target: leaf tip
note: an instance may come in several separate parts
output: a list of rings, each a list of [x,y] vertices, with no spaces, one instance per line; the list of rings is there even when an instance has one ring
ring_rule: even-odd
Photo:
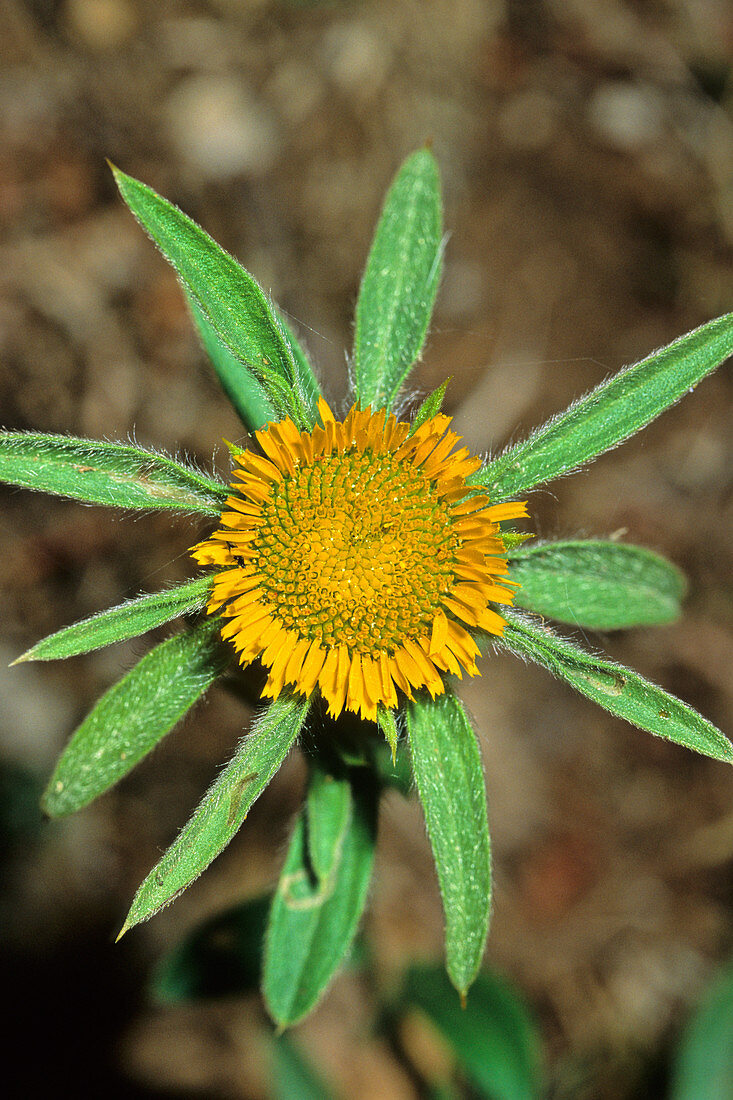
[[[40,801],[40,808],[42,813],[47,820],[51,820],[56,816],[51,803],[52,797],[52,792],[50,787],[42,794]]]
[[[236,445],[225,438],[222,439],[224,443],[228,449],[231,455],[235,458],[242,454],[246,448],[241,447]]]
[[[460,1001],[461,1009],[465,1010],[467,1006],[467,999],[469,990],[475,979],[475,975],[466,981],[460,983],[456,980],[456,976],[448,970],[448,975],[452,984],[458,995]]]
[[[119,932],[115,938],[115,944],[117,944],[131,927],[126,920]]]

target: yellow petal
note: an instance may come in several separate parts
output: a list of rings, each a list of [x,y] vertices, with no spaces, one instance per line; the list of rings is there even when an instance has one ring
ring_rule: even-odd
[[[447,638],[448,629],[446,616],[442,608],[438,608],[435,615],[432,625],[429,651],[431,656],[443,647]]]

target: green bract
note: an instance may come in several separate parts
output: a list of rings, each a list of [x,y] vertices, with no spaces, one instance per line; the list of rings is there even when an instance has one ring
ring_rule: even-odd
[[[407,724],[410,750],[417,788],[424,810],[428,832],[436,864],[446,919],[446,957],[448,973],[457,990],[464,995],[475,978],[482,958],[489,922],[491,894],[491,864],[485,788],[479,750],[474,732],[460,703],[452,694],[447,693],[428,705],[418,702],[407,704]]]
[[[352,942],[364,905],[372,870],[379,788],[374,776],[362,768],[345,769],[344,774],[333,774],[316,764],[312,767],[307,799],[295,827],[271,909],[264,960],[263,993],[272,1019],[284,1026],[300,1021],[315,1005],[342,962]]]
[[[478,743],[466,713],[451,688],[433,700],[424,691],[399,708],[377,707],[377,725],[339,720],[337,732],[316,700],[286,694],[261,709],[250,730],[181,833],[140,886],[122,931],[152,916],[190,885],[234,835],[304,729],[310,741],[308,786],[270,909],[262,974],[265,1001],[274,1020],[284,1028],[310,1012],[349,953],[369,889],[381,794],[392,785],[406,793],[405,762],[409,754],[415,786],[423,806],[445,911],[447,975],[463,998],[479,972],[491,908],[491,864],[484,781]],[[541,665],[611,713],[641,728],[721,761],[733,762],[733,747],[724,735],[684,703],[638,675],[552,632],[544,617],[582,628],[608,630],[669,622],[679,614],[685,580],[674,566],[647,550],[613,541],[577,540],[525,545],[526,532],[503,533],[512,576],[521,586],[499,645]],[[218,619],[200,617],[210,589],[209,575],[163,592],[140,597],[58,631],[29,649],[18,661],[66,658],[141,634],[182,615],[197,617],[152,650],[106,694],[74,733],[49,783],[42,805],[51,817],[77,810],[113,785],[172,728],[228,666],[231,649],[220,641]],[[252,277],[187,216],[148,187],[114,168],[120,194],[180,277],[194,323],[223,388],[249,430],[289,416],[302,432],[317,424],[319,387],[308,359],[281,314]],[[422,148],[404,162],[386,198],[358,296],[353,354],[353,400],[392,411],[425,340],[441,272],[443,241],[439,175],[431,151]],[[582,465],[628,438],[684,395],[733,352],[733,314],[702,326],[605,382],[524,440],[486,463],[469,479],[496,503],[521,495]],[[230,493],[226,485],[181,461],[143,448],[29,432],[0,433],[0,478],[9,484],[130,510],[164,509],[218,518]],[[457,1038],[469,1077],[498,1096],[532,1095],[537,1067],[531,1030],[510,994],[484,977],[477,987],[497,1022],[497,1034],[485,1035],[476,1013],[476,1042],[466,1040],[473,1015]],[[434,971],[415,971],[408,977],[409,996],[451,1037],[444,982]],[[283,1044],[276,1055],[283,1080],[306,1074],[295,1049]],[[423,400],[411,431],[440,411],[446,384]],[[158,980],[167,997],[181,979],[173,970]],[[483,1052],[489,1044],[504,1052],[489,1073]]]

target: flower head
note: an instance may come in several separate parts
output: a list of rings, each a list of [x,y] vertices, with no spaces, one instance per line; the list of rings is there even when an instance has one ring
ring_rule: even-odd
[[[465,483],[481,462],[465,448],[454,450],[461,437],[448,429],[450,417],[434,415],[415,429],[380,410],[352,408],[343,422],[337,421],[323,399],[318,403],[322,424],[307,433],[287,418],[255,433],[262,453],[246,450],[236,454],[235,481],[218,529],[192,552],[198,563],[217,567],[208,609],[229,619],[221,634],[232,641],[243,665],[259,657],[270,672],[263,693],[276,699],[287,685],[308,696],[318,685],[334,718],[345,708],[374,721],[378,705],[397,707],[397,689],[412,699],[414,689],[426,687],[433,698],[444,691],[443,673],[476,675],[478,648],[469,631],[474,628],[500,635],[505,622],[491,604],[510,604],[514,596],[498,523],[526,515],[525,503],[490,504],[488,497]]]

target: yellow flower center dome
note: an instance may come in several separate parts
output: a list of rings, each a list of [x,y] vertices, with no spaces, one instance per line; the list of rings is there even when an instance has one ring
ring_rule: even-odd
[[[392,455],[356,451],[326,456],[316,465],[297,468],[295,475],[274,486],[271,497],[262,507],[262,523],[251,545],[265,598],[285,625],[329,648],[340,644],[378,659],[381,651],[394,652],[405,636],[414,637],[429,631],[443,595],[448,594],[453,581],[453,560],[458,541],[450,526],[448,510],[419,472],[401,463]]]
[[[270,670],[264,694],[276,698],[288,683],[308,696],[318,685],[334,717],[345,707],[374,721],[378,705],[397,706],[397,688],[412,698],[413,689],[427,687],[433,697],[444,690],[441,672],[475,674],[478,649],[466,626],[501,634],[505,621],[488,604],[512,602],[498,521],[526,515],[524,503],[491,506],[487,497],[466,486],[465,479],[481,463],[464,449],[451,454],[460,437],[448,431],[449,417],[435,415],[410,434],[410,425],[378,411],[352,409],[343,422],[337,422],[323,400],[318,404],[323,425],[301,433],[289,418],[255,434],[263,454],[248,449],[235,455],[235,482],[218,530],[192,551],[200,564],[216,566],[209,609],[228,618],[221,635],[231,639],[244,665],[258,657]]]

